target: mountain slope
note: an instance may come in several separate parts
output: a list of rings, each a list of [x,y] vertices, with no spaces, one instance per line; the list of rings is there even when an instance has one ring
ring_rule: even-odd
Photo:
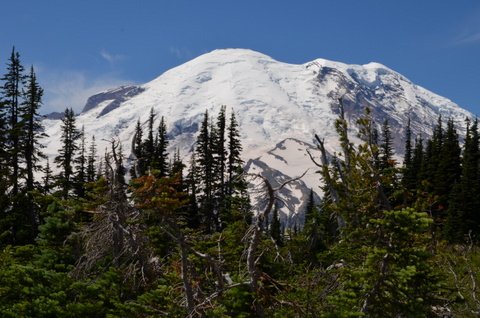
[[[206,109],[215,116],[222,104],[236,112],[242,136],[245,160],[255,160],[248,167],[256,167],[258,173],[266,170],[260,167],[267,165],[285,176],[294,177],[310,169],[303,181],[294,187],[303,194],[311,187],[318,191],[319,181],[312,164],[305,153],[305,148],[313,148],[313,133],[317,134],[326,140],[327,150],[332,153],[338,149],[334,123],[338,115],[338,98],[343,95],[346,113],[354,136],[356,130],[355,121],[368,105],[375,120],[379,124],[388,118],[392,127],[397,153],[402,154],[404,129],[407,119],[411,119],[413,135],[429,136],[433,126],[440,114],[445,118],[452,118],[460,127],[464,127],[464,118],[473,116],[449,100],[414,84],[401,75],[380,64],[351,65],[320,59],[301,65],[283,63],[257,52],[241,49],[227,49],[210,52],[166,72],[152,81],[143,85],[123,87],[92,96],[84,110],[77,118],[78,126],[84,126],[88,136],[96,135],[100,154],[111,138],[118,138],[122,143],[125,154],[130,154],[133,132],[138,118],[146,126],[150,109],[154,108],[158,117],[164,116],[172,139],[170,149],[179,148],[183,156],[188,156],[196,139],[195,134]],[[45,120],[46,132],[51,136],[46,142],[46,154],[53,156],[59,147],[60,124],[59,120]],[[301,211],[301,204],[288,204],[282,209],[283,217]]]

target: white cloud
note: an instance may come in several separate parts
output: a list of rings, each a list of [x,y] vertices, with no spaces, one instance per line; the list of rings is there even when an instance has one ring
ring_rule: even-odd
[[[64,71],[41,70],[40,73],[37,68],[38,76],[40,84],[44,90],[43,106],[40,112],[44,114],[56,111],[60,112],[65,110],[65,108],[70,107],[77,113],[81,112],[88,98],[93,95],[102,91],[124,85],[132,84],[132,81],[120,78],[111,74],[93,79],[88,76],[85,72],[72,70]]]
[[[480,42],[480,31],[473,33],[466,33],[460,36],[456,39],[456,44],[470,44]]]
[[[171,46],[169,48],[169,52],[173,55],[178,59],[182,60],[186,59],[190,59],[192,56],[192,54],[188,49]]]
[[[100,56],[110,64],[113,64],[124,59],[125,57],[124,55],[118,54],[113,54],[104,49],[103,48],[100,52]]]

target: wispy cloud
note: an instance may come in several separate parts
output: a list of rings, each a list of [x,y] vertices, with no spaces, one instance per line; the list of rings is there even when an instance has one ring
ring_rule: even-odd
[[[109,52],[105,49],[102,49],[100,52],[100,56],[110,64],[113,64],[122,60],[125,59],[125,56],[121,54],[113,54]]]
[[[185,59],[190,59],[192,56],[192,52],[185,48],[174,47],[176,46],[170,46],[168,51],[178,59],[182,60]]]
[[[458,36],[455,42],[455,44],[459,45],[462,44],[470,44],[480,42],[480,31],[476,31],[478,32],[471,33],[467,33],[463,34],[460,36]]]
[[[132,84],[132,81],[127,80],[113,74],[106,75],[101,77],[93,78],[83,71],[69,70],[57,71],[41,69],[41,74],[37,69],[38,77],[40,80],[40,84],[44,89],[44,102],[40,113],[49,113],[55,111],[59,112],[64,111],[66,107],[73,108],[76,114],[81,112],[88,98],[93,95],[102,91],[124,85]]]

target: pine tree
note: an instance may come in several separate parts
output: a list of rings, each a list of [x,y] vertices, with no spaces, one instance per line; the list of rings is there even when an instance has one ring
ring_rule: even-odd
[[[410,117],[408,120],[405,135],[405,148],[404,146],[405,151],[403,163],[403,171],[402,184],[406,190],[413,190],[416,185],[415,179],[416,177],[414,173],[412,165],[413,155],[411,135],[411,128]]]
[[[43,131],[39,110],[42,103],[43,89],[38,84],[33,66],[27,79],[27,82],[24,101],[20,108],[20,113],[22,125],[24,132],[22,135],[24,140],[22,142],[23,148],[23,155],[25,159],[26,169],[26,190],[31,192],[34,188],[34,173],[40,169],[39,160],[46,157],[40,150],[44,147],[39,140],[44,137],[46,137],[46,135]]]
[[[240,140],[240,134],[238,128],[238,124],[235,115],[234,111],[232,111],[230,118],[228,130],[227,134],[228,142],[227,174],[228,175],[227,186],[227,193],[231,196],[239,185],[242,187],[244,186],[244,180],[240,177],[243,173],[243,165],[244,163],[241,157],[242,148]]]
[[[86,179],[88,183],[94,182],[96,179],[96,158],[97,154],[96,153],[96,149],[95,136],[92,136],[92,139],[90,144],[89,151],[87,158]]]
[[[43,192],[45,195],[50,193],[50,192],[52,185],[52,171],[50,167],[50,162],[48,156],[47,159],[45,167],[43,173],[44,171],[44,176],[42,177],[43,183]]]
[[[21,173],[20,168],[20,163],[21,139],[23,130],[20,122],[19,121],[19,110],[22,98],[22,88],[25,83],[24,69],[20,61],[20,54],[13,48],[10,58],[7,64],[7,72],[2,79],[4,82],[2,93],[4,107],[4,114],[6,121],[7,128],[6,133],[7,142],[6,147],[7,163],[10,168],[10,184],[12,188],[11,193],[13,197],[17,195],[19,191],[19,182]]]
[[[164,177],[168,175],[169,166],[168,163],[168,154],[167,150],[168,144],[167,130],[164,118],[162,115],[158,129],[157,136],[157,141],[155,146],[155,150],[156,156],[155,154],[156,167],[159,171],[159,176]]]
[[[382,130],[381,139],[382,137],[380,148],[380,168],[383,170],[388,169],[394,166],[393,155],[393,142],[391,134],[391,130],[387,119],[386,118],[382,126]]]
[[[24,159],[25,163],[25,175],[26,181],[25,186],[26,196],[24,204],[24,213],[26,213],[31,227],[31,237],[33,238],[37,236],[39,221],[39,212],[33,200],[32,193],[35,187],[34,173],[42,168],[39,164],[40,160],[46,156],[40,151],[44,147],[38,140],[47,135],[44,132],[38,112],[42,102],[43,89],[38,84],[33,67],[31,67],[30,73],[27,79],[24,95],[24,101],[19,107],[18,112],[20,119],[19,124],[23,131],[20,135],[19,143],[22,147],[20,154]]]
[[[141,125],[140,120],[138,119],[132,143],[132,154],[134,155],[135,159],[130,170],[130,174],[133,179],[141,176],[145,174],[146,170],[144,150],[142,138],[143,138],[143,131]]]
[[[220,195],[223,202],[225,199],[225,195],[226,191],[225,186],[226,161],[227,159],[226,140],[225,136],[226,132],[226,107],[222,106],[219,113],[217,118],[216,129],[216,140],[215,153],[217,165],[217,169]]]
[[[198,174],[198,181],[200,193],[198,200],[200,204],[200,212],[202,216],[202,223],[204,226],[207,233],[213,232],[217,226],[215,216],[213,196],[214,178],[214,162],[212,148],[212,133],[210,130],[212,126],[209,120],[208,111],[206,111],[201,125],[200,132],[197,138],[196,155]]]
[[[447,129],[444,136],[438,164],[438,168],[434,175],[434,190],[438,198],[436,206],[436,217],[434,218],[436,222],[442,223],[446,215],[446,210],[448,207],[448,201],[454,185],[459,179],[461,171],[460,162],[460,158],[461,150],[459,144],[458,136],[452,119],[447,121]]]
[[[479,170],[480,158],[478,123],[476,119],[471,128],[468,120],[467,123],[467,130],[465,139],[460,179],[453,187],[448,203],[447,217],[445,227],[445,234],[448,241],[454,243],[461,243],[466,242],[468,235],[477,240],[480,234],[480,220],[478,214],[480,207],[480,200],[478,197],[478,192],[480,188]]]
[[[59,185],[61,189],[61,194],[64,199],[67,199],[73,186],[73,166],[75,153],[79,149],[77,144],[80,134],[75,123],[75,116],[73,110],[66,108],[61,128],[62,130],[61,141],[63,146],[58,150],[59,154],[55,159],[56,166],[62,169],[57,177]]]
[[[148,169],[152,169],[152,164],[154,163],[155,159],[155,153],[156,155],[155,149],[154,128],[153,129],[155,118],[155,113],[153,108],[151,108],[151,109],[148,121],[148,129],[147,138],[144,143],[143,150],[144,148],[144,153],[146,164],[146,168]]]
[[[197,188],[198,180],[197,175],[198,169],[196,165],[197,159],[194,151],[191,156],[189,169],[185,181],[187,189],[188,199],[189,203],[187,209],[187,214],[186,218],[188,227],[195,229],[199,227],[201,222],[200,218],[197,198],[198,192]]]
[[[273,211],[271,223],[270,228],[270,235],[274,240],[277,245],[282,245],[282,241],[281,224],[278,211],[278,207],[276,205]]]
[[[79,135],[79,144],[77,157],[74,159],[75,167],[76,172],[74,178],[74,187],[75,193],[79,198],[83,198],[85,195],[85,184],[87,181],[87,168],[86,145],[86,139],[84,126],[83,125]]]

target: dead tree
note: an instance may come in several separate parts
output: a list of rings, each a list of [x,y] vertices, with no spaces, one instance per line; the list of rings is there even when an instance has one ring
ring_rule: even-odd
[[[246,260],[249,279],[249,284],[251,292],[256,296],[260,296],[260,288],[258,282],[261,276],[260,272],[257,265],[262,255],[258,255],[258,248],[264,228],[265,221],[271,212],[274,206],[276,198],[276,193],[288,184],[301,179],[306,174],[307,170],[300,176],[286,181],[274,188],[268,179],[259,174],[246,174],[254,179],[260,179],[263,184],[263,188],[262,190],[267,201],[265,208],[257,214],[247,234],[251,237],[248,238],[248,244]],[[255,312],[258,317],[265,317],[264,306],[256,299],[254,302]]]
[[[107,178],[110,182],[107,192],[99,205],[89,213],[93,214],[93,220],[81,230],[80,235],[83,241],[84,253],[78,261],[71,275],[78,277],[83,277],[95,274],[94,270],[99,262],[106,259],[111,259],[111,266],[122,270],[124,274],[124,280],[132,280],[137,285],[142,285],[148,282],[148,278],[153,277],[154,267],[149,261],[149,250],[146,245],[146,241],[139,220],[140,216],[139,211],[130,204],[125,193],[125,182],[123,172],[122,156],[118,141],[111,140],[111,153],[107,154],[110,159],[105,161],[108,174]],[[111,160],[113,159],[113,167]]]

